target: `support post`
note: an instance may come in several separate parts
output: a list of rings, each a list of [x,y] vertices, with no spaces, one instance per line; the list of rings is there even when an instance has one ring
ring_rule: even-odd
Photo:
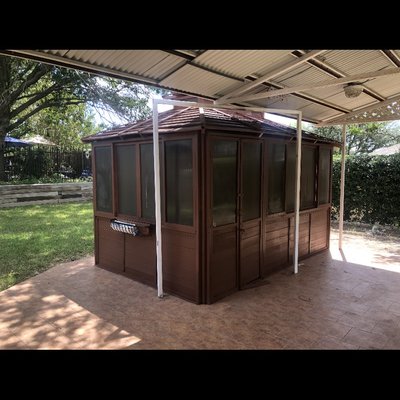
[[[161,207],[160,172],[159,149],[158,119],[158,99],[153,99],[153,146],[154,168],[155,201],[155,210],[156,232],[156,251],[157,273],[157,289],[158,297],[163,298],[163,292],[162,257],[162,246],[161,223]]]
[[[295,210],[294,224],[295,229],[294,232],[294,253],[293,260],[294,274],[298,274],[298,264],[299,250],[298,252],[299,244],[299,225],[300,197],[301,175],[301,157],[302,153],[301,149],[302,141],[302,129],[301,124],[302,118],[302,114],[300,111],[297,117],[297,131],[296,154],[296,174],[295,197]]]
[[[346,125],[342,125],[342,140],[341,163],[341,168],[340,191],[340,199],[339,222],[339,249],[342,250],[343,236],[344,209],[344,198],[345,176],[345,166],[346,144]]]

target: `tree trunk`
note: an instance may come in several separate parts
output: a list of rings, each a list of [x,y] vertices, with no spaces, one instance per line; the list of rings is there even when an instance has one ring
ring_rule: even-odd
[[[7,100],[9,95],[10,81],[10,70],[11,66],[8,57],[2,56],[0,59],[0,181],[4,181],[6,179],[5,172],[4,158],[5,142],[5,138],[8,128],[10,124],[10,106]]]

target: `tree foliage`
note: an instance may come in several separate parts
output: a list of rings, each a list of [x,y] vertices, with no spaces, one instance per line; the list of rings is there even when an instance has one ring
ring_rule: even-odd
[[[400,142],[400,128],[397,126],[390,123],[376,122],[369,123],[348,125],[346,129],[346,154],[365,154],[370,153],[376,149],[392,145]],[[341,141],[342,130],[342,126],[329,126],[325,127],[313,128],[313,133],[339,141]]]
[[[36,135],[40,135],[58,146],[60,150],[83,149],[89,146],[81,141],[82,137],[96,133],[106,126],[101,126],[96,123],[93,113],[89,112],[85,104],[70,106],[65,110],[60,110],[56,108],[50,108],[39,113],[33,116],[18,128],[13,131],[13,137],[25,139]]]
[[[46,119],[53,121],[64,114],[68,115],[68,107],[75,107],[75,111],[69,112],[69,117],[82,116],[82,104],[90,105],[93,109],[111,111],[127,121],[134,121],[148,116],[150,112],[147,102],[151,90],[141,85],[110,78],[102,78],[88,73],[5,56],[0,56],[0,180],[4,179],[4,166],[3,157],[5,135],[12,132],[19,136],[26,131],[30,120],[32,126],[39,124],[42,130]],[[42,122],[38,120],[34,123],[31,119],[45,110],[54,110]],[[60,128],[66,120],[67,116],[60,118]],[[77,119],[82,121],[82,117]]]

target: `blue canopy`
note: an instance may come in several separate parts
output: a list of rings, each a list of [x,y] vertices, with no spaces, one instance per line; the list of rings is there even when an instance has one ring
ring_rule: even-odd
[[[6,147],[24,147],[31,146],[31,144],[25,141],[8,136],[6,136],[5,139],[5,143]]]

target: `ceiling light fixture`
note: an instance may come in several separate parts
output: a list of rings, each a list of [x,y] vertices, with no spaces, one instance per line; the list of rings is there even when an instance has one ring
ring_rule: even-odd
[[[354,82],[356,83],[350,83],[345,86],[344,87],[344,93],[347,98],[355,98],[357,97],[362,93],[364,88],[363,87],[361,84]]]

